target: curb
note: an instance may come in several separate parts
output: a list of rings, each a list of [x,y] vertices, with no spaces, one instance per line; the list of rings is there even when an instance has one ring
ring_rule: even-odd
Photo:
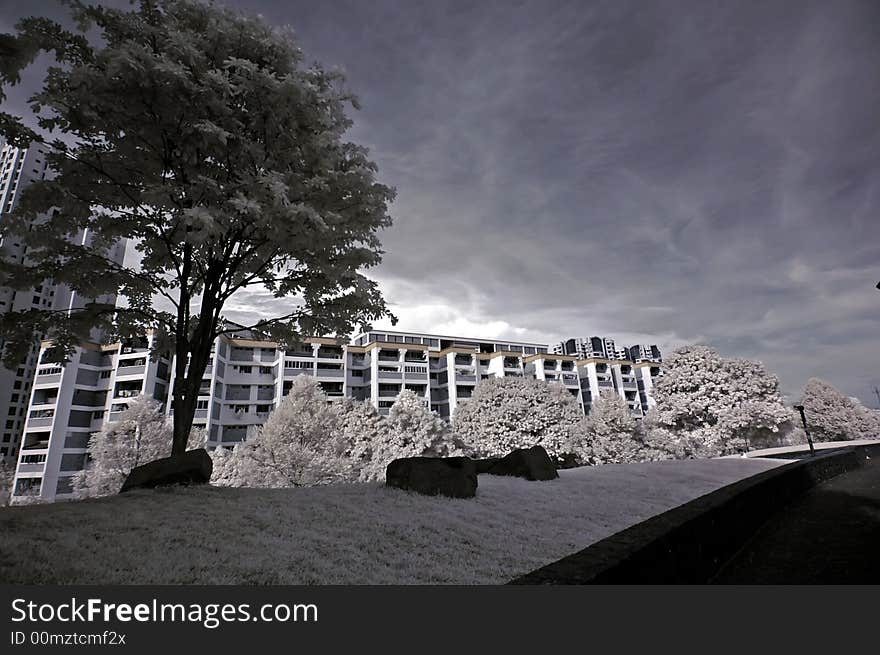
[[[768,518],[814,486],[837,475],[860,467],[867,458],[880,455],[880,445],[850,447],[778,467],[726,486],[612,535],[580,551],[512,580],[507,584],[526,585],[573,584],[705,584],[742,546]]]

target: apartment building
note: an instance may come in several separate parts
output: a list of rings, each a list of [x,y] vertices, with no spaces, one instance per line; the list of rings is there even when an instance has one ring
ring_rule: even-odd
[[[11,464],[17,459],[40,348],[40,339],[38,334],[30,351],[15,369],[8,369],[0,365],[0,419],[3,428],[0,433],[0,460]],[[0,221],[17,206],[22,191],[31,183],[45,179],[53,174],[47,165],[46,148],[36,144],[25,150],[4,144],[0,152]],[[0,314],[35,309],[72,311],[83,306],[84,301],[67,287],[46,279],[32,289],[22,290],[0,287]],[[23,243],[0,238],[0,257],[6,260],[27,261],[27,248]],[[124,258],[126,244],[123,239],[112,248],[109,257],[121,264]],[[86,246],[91,236],[81,231],[73,242]],[[97,300],[113,304],[116,298],[113,294]],[[100,335],[93,331],[91,338],[99,341]],[[0,353],[3,348],[3,340],[0,336]]]
[[[38,344],[36,340],[34,346],[17,367],[10,369],[0,365],[0,419],[2,426],[0,441],[0,461],[14,462],[18,453],[36,360]],[[44,179],[47,170],[45,149],[39,146],[23,149],[4,144],[0,153],[0,221],[15,208],[23,189],[33,181]],[[0,315],[12,311],[24,311],[35,308],[53,308],[57,289],[46,283],[26,291],[16,290],[0,287]],[[0,237],[0,255],[3,259],[21,261],[26,255],[25,244]],[[0,353],[3,347],[3,340],[0,336]]]
[[[491,377],[525,376],[563,385],[588,413],[593,398],[605,387],[625,398],[634,416],[641,417],[645,409],[640,397],[638,363],[623,360],[550,353],[544,344],[380,330],[359,334],[346,343],[330,338],[311,338],[292,350],[280,349],[277,343],[255,339],[244,329],[217,338],[203,376],[193,424],[206,430],[209,448],[230,447],[246,438],[252,426],[261,425],[288,392],[297,376],[314,377],[332,401],[349,398],[373,403],[379,412],[386,415],[401,391],[409,390],[421,396],[428,407],[450,420],[459,405],[468,402],[479,382]],[[14,495],[37,494],[48,500],[70,498],[72,476],[86,465],[88,436],[108,421],[115,421],[131,399],[143,393],[165,404],[167,414],[172,415],[173,357],[150,358],[151,334],[140,341],[109,345],[84,344],[64,367],[48,363],[52,343],[43,342],[24,428],[24,440],[14,482]]]

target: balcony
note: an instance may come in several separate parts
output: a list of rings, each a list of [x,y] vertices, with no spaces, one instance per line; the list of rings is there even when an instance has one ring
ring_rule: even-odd
[[[317,377],[321,378],[342,379],[345,375],[345,371],[342,369],[338,369],[320,368],[320,365],[316,372]]]
[[[456,375],[456,382],[471,382],[475,383],[477,379],[475,375],[471,374],[464,374],[460,375]]]
[[[317,358],[322,359],[341,360],[344,354],[342,348],[332,348],[320,347],[317,351]]]
[[[45,461],[40,463],[19,463],[17,467],[17,473],[42,473],[45,468]]]
[[[227,386],[225,400],[250,400],[251,396],[251,391],[250,387],[246,388],[239,388],[231,386]]]
[[[52,384],[56,385],[60,383],[61,379],[61,373],[44,374],[38,372],[35,378],[34,383],[35,386],[40,385]]]
[[[402,373],[398,371],[384,371],[380,370],[377,375],[378,379],[385,380],[402,380]]]

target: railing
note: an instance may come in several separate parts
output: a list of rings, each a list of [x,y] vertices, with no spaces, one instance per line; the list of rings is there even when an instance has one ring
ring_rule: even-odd
[[[399,372],[379,371],[378,374],[378,379],[395,380],[401,380],[403,375]]]
[[[51,425],[54,419],[51,417],[43,417],[39,418],[28,418],[28,427],[46,427]]]
[[[146,367],[145,363],[140,365],[120,365],[117,371],[117,376],[138,375],[142,375],[146,372]]]
[[[341,369],[324,369],[318,368],[316,371],[316,375],[320,377],[339,378],[343,378],[345,375],[345,371]]]
[[[476,382],[476,375],[465,374],[463,375],[456,375],[456,382]]]
[[[45,462],[40,463],[19,463],[17,468],[17,472],[22,473],[39,473],[44,471],[45,467]]]

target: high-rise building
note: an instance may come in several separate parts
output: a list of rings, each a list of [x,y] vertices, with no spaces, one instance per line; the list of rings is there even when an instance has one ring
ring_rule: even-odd
[[[37,340],[31,350],[16,368],[11,369],[0,366],[0,461],[15,461],[19,448],[36,360],[38,345]],[[0,153],[0,221],[15,208],[23,189],[33,181],[44,179],[47,171],[46,150],[40,146],[23,149],[4,144]],[[12,311],[24,311],[34,308],[52,308],[55,299],[56,291],[51,284],[41,284],[29,290],[15,290],[0,286],[0,315]],[[21,242],[0,237],[0,258],[21,261],[26,257],[26,247]],[[0,336],[0,353],[3,348],[3,340]]]
[[[408,389],[422,397],[426,405],[443,417],[452,419],[458,406],[469,401],[476,387],[490,377],[525,376],[563,385],[586,412],[601,389],[609,389],[624,398],[634,416],[642,417],[649,400],[640,398],[639,367],[649,365],[625,360],[550,353],[544,344],[372,329],[344,344],[332,338],[311,338],[293,350],[280,349],[277,343],[255,339],[244,329],[217,338],[203,376],[193,426],[205,428],[209,447],[231,447],[245,438],[251,426],[261,425],[289,391],[296,377],[305,375],[315,378],[331,400],[348,398],[370,402],[385,415],[401,392]],[[84,344],[64,367],[48,363],[49,342],[42,342],[38,367],[26,419],[24,439],[14,484],[14,495],[37,494],[48,500],[70,498],[72,476],[85,466],[89,436],[107,421],[115,421],[131,399],[143,393],[164,404],[171,415],[174,358],[149,356],[152,334],[140,341],[108,345]]]
[[[0,366],[0,443],[0,461],[15,462],[17,458],[41,340],[38,335],[30,351],[16,368],[10,369]],[[47,166],[46,147],[34,145],[26,149],[17,148],[6,144],[0,151],[0,221],[17,206],[21,193],[27,185],[51,176],[51,169]],[[23,291],[0,286],[0,314],[33,309],[74,310],[83,306],[84,301],[67,287],[49,279],[32,288]],[[14,239],[0,240],[0,258],[22,262],[27,261],[27,247]],[[124,239],[114,246],[108,256],[122,264],[126,245]],[[86,244],[90,237],[81,231],[74,239],[81,244]],[[112,294],[98,300],[113,304],[116,299]],[[92,338],[99,341],[100,335],[93,331]],[[3,340],[0,336],[0,353],[3,348]]]

